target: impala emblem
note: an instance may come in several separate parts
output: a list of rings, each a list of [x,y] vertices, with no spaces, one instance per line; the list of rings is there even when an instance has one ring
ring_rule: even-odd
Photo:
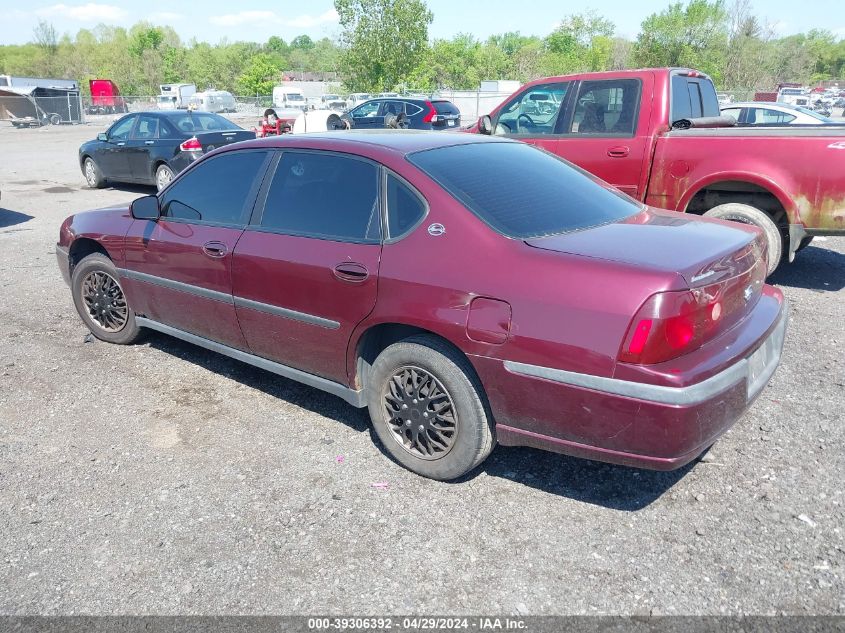
[[[445,234],[446,230],[445,225],[438,223],[433,223],[427,229],[429,234],[433,236],[440,236]]]

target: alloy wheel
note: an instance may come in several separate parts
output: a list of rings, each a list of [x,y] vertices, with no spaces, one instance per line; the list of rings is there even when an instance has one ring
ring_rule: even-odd
[[[128,318],[128,307],[122,291],[116,279],[104,271],[92,271],[82,280],[81,293],[89,317],[102,329],[108,332],[117,332],[125,328]]]
[[[93,188],[96,184],[96,177],[94,163],[90,158],[85,161],[85,175],[87,183]]]
[[[163,167],[158,169],[156,176],[157,184],[157,189],[160,191],[166,187],[173,179],[173,174],[171,170],[167,167]]]
[[[402,366],[387,381],[382,395],[383,399],[385,419],[393,437],[407,452],[422,460],[435,460],[443,457],[451,451],[457,439],[458,423],[456,409],[451,396],[439,380],[426,370],[412,366]]]

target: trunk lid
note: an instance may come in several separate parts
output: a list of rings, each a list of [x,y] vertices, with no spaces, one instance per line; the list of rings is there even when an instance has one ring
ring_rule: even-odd
[[[765,247],[758,231],[750,226],[649,208],[624,220],[581,231],[525,240],[530,247],[620,262],[645,269],[679,273],[691,288],[701,287],[744,275],[766,256]],[[761,291],[759,287],[753,290],[756,295]]]
[[[199,132],[194,135],[197,140],[200,144],[204,153],[209,152],[219,147],[240,141],[251,140],[255,140],[255,132],[247,130],[222,130],[218,131]]]

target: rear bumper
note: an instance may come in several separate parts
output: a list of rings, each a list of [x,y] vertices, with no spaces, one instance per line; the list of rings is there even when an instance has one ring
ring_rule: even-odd
[[[478,357],[471,358],[486,388],[497,426],[497,440],[504,445],[523,445],[595,460],[657,470],[674,470],[695,459],[736,422],[754,401],[773,374],[779,363],[788,319],[785,303],[760,335],[761,343],[737,362],[705,380],[682,387],[670,387],[595,376],[524,364]]]
[[[67,285],[70,285],[70,266],[68,249],[62,246],[58,245],[56,247],[56,254],[58,266],[61,273],[62,277]]]

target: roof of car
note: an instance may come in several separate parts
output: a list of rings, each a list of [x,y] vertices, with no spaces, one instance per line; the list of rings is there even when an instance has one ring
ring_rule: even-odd
[[[514,142],[507,139],[476,134],[457,132],[435,132],[419,130],[399,130],[377,129],[375,130],[317,132],[298,135],[287,135],[273,136],[248,142],[249,146],[292,147],[322,149],[330,149],[334,146],[344,145],[348,150],[357,145],[363,149],[376,147],[390,150],[401,154],[405,154],[437,148],[478,143],[507,143]]]

